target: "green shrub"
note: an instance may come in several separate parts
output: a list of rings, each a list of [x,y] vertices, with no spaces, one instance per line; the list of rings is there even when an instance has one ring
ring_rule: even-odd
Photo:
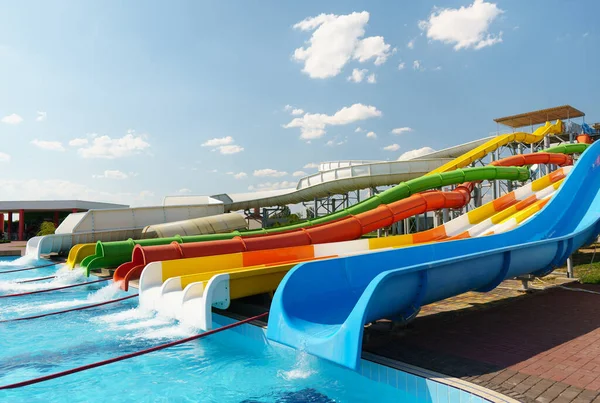
[[[55,227],[53,223],[51,222],[46,221],[41,224],[40,229],[36,236],[39,236],[50,235],[55,233]]]

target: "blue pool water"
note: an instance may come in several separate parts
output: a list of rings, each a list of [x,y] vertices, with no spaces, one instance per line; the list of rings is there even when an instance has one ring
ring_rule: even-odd
[[[108,401],[131,402],[326,402],[416,402],[416,397],[384,383],[375,382],[361,375],[280,345],[269,343],[229,330],[209,337],[150,354],[19,389],[0,391],[0,401],[81,402]],[[135,298],[117,304],[33,320],[0,324],[0,385],[26,380],[124,354],[195,334],[197,330],[184,327],[155,313],[138,309]],[[120,297],[128,295],[107,282],[55,292],[12,298],[0,299],[0,320],[40,314]],[[57,267],[0,275],[0,295],[10,294],[86,281],[79,273]],[[28,261],[21,259],[0,259],[0,272],[48,262]],[[24,279],[51,275],[58,272],[59,278],[38,283],[16,284]]]

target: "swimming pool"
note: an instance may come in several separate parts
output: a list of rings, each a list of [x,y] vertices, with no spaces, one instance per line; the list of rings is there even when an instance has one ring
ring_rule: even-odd
[[[18,389],[0,391],[0,401],[60,401],[79,402],[102,401],[137,402],[307,402],[478,402],[484,400],[468,393],[409,374],[366,361],[358,373],[266,340],[263,328],[251,325],[243,326],[150,354]],[[196,334],[195,329],[185,327],[153,312],[140,309],[135,298],[112,305],[27,321],[0,323],[0,339],[3,347],[0,351],[0,385],[17,382],[117,356]],[[29,316],[121,297],[129,294],[108,283],[98,283],[92,285],[48,293],[0,299],[0,320]],[[58,266],[0,275],[0,295],[87,281],[76,271],[68,271]],[[42,262],[0,258],[0,272],[42,263]],[[59,278],[36,283],[16,284],[25,279],[51,275],[58,270]],[[220,325],[234,323],[234,319],[218,316],[216,320]]]

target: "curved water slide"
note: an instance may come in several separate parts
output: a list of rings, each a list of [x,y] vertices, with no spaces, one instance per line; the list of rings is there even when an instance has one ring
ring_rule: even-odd
[[[600,232],[600,142],[596,142],[585,151],[557,193],[538,214],[511,231],[491,236],[435,243],[369,254],[299,264],[287,274],[276,291],[271,307],[267,335],[269,339],[297,348],[355,370],[360,360],[364,324],[383,318],[406,321],[416,316],[421,306],[469,291],[489,291],[505,279],[527,274],[544,276],[560,265],[578,248],[595,240]]]
[[[411,244],[444,240],[453,234],[459,234],[474,226],[486,223],[489,228],[525,211],[537,201],[552,195],[572,167],[568,166],[558,170],[457,218],[445,224],[446,230],[439,232],[439,227],[420,233],[333,243],[312,245],[175,260],[148,263],[142,272],[139,284],[140,303],[147,307],[161,311],[196,327],[207,330],[212,326],[211,306],[227,309],[231,300],[247,296],[274,291],[286,272],[300,262],[350,255],[384,249],[403,247]]]
[[[168,244],[172,242],[183,243],[230,239],[236,237],[250,237],[266,235],[316,226],[344,218],[349,215],[361,213],[373,207],[373,197],[346,209],[323,217],[297,224],[271,229],[265,229],[243,232],[235,232],[212,236],[179,237],[158,239],[147,241],[135,241],[130,239],[126,241],[105,243],[99,242],[96,246],[93,255],[87,256],[82,252],[88,252],[92,248],[79,249],[68,259],[72,262],[80,262],[86,271],[106,267],[112,267],[125,262],[137,244],[147,246]],[[496,149],[513,141],[528,143],[538,142],[549,134],[562,132],[562,123],[559,119],[553,125],[549,122],[539,128],[533,134],[521,132],[503,135],[484,140],[483,145],[478,142],[472,142],[456,147],[467,153],[445,164],[445,171],[457,166],[466,166]],[[453,148],[432,153],[437,157],[450,156]],[[397,200],[397,197],[390,200],[390,196],[396,196],[396,187],[383,192],[388,196],[387,202]],[[392,164],[414,164],[417,160],[397,161]],[[284,201],[280,200],[269,199],[269,203],[278,203]],[[353,169],[357,167],[350,165],[342,167]],[[333,183],[338,179],[332,177]],[[381,197],[383,193],[375,196]],[[190,201],[185,197],[181,199]],[[355,173],[360,176],[360,171]],[[438,167],[436,171],[441,171]]]
[[[485,180],[511,180],[524,181],[529,178],[529,172],[526,168],[486,166],[486,167],[459,169],[451,172],[426,176],[403,183],[370,199],[372,203],[366,211],[327,224],[300,230],[266,236],[245,238],[237,237],[233,239],[191,243],[174,243],[156,246],[135,246],[130,261],[119,266],[114,273],[114,280],[121,283],[121,287],[127,291],[129,281],[138,279],[144,267],[151,262],[257,250],[273,249],[296,246],[345,241],[354,239],[373,231],[414,215],[446,208],[461,208],[470,202],[474,182]],[[452,191],[445,192],[428,190],[459,183],[464,183]],[[388,204],[382,202],[386,199],[401,199]],[[563,155],[547,154],[554,157]]]

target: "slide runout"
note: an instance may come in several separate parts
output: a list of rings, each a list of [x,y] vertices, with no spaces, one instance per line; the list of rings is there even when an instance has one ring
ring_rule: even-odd
[[[138,279],[145,265],[152,261],[177,259],[246,251],[283,248],[285,247],[345,241],[355,239],[367,233],[414,215],[443,208],[459,208],[470,202],[471,192],[475,181],[490,179],[507,179],[525,181],[530,174],[526,168],[510,167],[483,167],[464,169],[428,177],[426,182],[409,182],[400,185],[408,188],[408,193],[418,193],[405,199],[386,205],[380,206],[368,211],[322,227],[264,238],[248,239],[235,238],[231,240],[185,244],[176,244],[148,247],[135,246],[131,261],[115,270],[114,281],[121,281],[122,287],[127,291],[129,280]],[[423,192],[429,188],[436,188],[448,185],[452,183],[464,183],[454,190],[447,192],[435,191]]]
[[[82,261],[86,257],[94,253],[96,244],[92,243],[88,243],[84,244],[78,244],[72,247],[69,252],[66,264],[71,269],[76,268]]]
[[[358,214],[376,206],[380,203],[379,198],[390,194],[394,194],[399,190],[397,186],[380,194],[370,198],[347,209],[333,213],[329,215],[312,220],[308,220],[304,222],[283,227],[271,229],[262,229],[242,232],[234,231],[228,234],[217,234],[209,236],[204,235],[189,237],[182,237],[182,243],[193,242],[199,242],[230,239],[239,236],[246,237],[263,236],[299,230],[310,227],[314,227],[336,221],[353,214]],[[547,152],[570,153],[577,153],[585,149],[578,144],[571,144],[565,146],[553,147]],[[167,239],[152,240],[154,245],[163,245],[172,242]],[[129,248],[128,253],[132,254],[133,245],[124,245]],[[402,194],[398,194],[394,196],[395,201],[401,198]],[[109,242],[104,244],[108,245],[115,244],[120,245],[120,242]],[[554,126],[561,124],[558,120]],[[110,249],[107,249],[105,253],[110,253]],[[497,140],[497,138],[490,140],[492,142]],[[125,259],[119,263],[127,262]]]
[[[276,292],[271,306],[267,338],[306,351],[355,370],[359,362],[364,324],[382,318],[409,319],[415,316],[420,306],[472,290],[485,291],[492,289],[505,279],[525,274],[543,275],[563,263],[574,250],[594,240],[600,232],[600,143],[594,143],[582,156],[557,193],[535,217],[509,232],[486,237],[479,237],[449,242],[434,243],[361,256],[300,264],[287,273]]]
[[[336,254],[342,255],[389,247],[395,247],[417,243],[428,242],[445,239],[447,233],[464,231],[473,225],[530,197],[538,191],[548,187],[564,178],[572,167],[564,167],[530,183],[526,184],[510,193],[473,210],[441,226],[430,230],[415,234],[398,235],[384,238],[364,239],[333,243],[301,246],[262,251],[248,252],[153,262],[149,263],[143,270],[139,283],[140,301],[145,301],[146,295],[155,294],[161,286],[168,279],[206,271],[206,267],[224,269],[295,259],[313,258]],[[443,226],[451,228],[439,232]]]
[[[264,264],[272,264],[290,261],[299,261],[314,257],[313,246],[302,246],[293,248],[283,248],[272,252],[266,251],[258,251],[217,255],[186,259],[152,262],[145,266],[140,276],[139,289],[141,303],[150,304],[149,299],[158,297],[156,289],[160,289],[166,281],[172,278],[209,271],[233,269],[254,266]]]

